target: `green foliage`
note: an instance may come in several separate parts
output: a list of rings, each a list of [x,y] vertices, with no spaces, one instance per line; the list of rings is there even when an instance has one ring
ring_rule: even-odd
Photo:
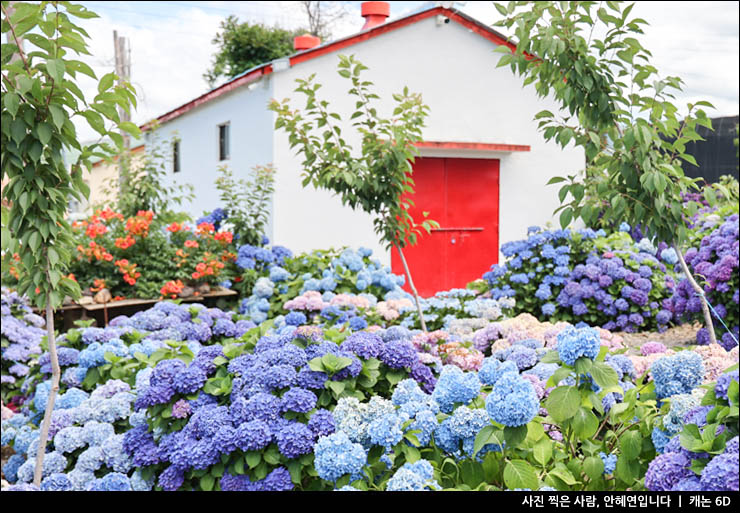
[[[723,391],[727,397],[717,397],[716,382],[704,386],[707,390],[700,405],[712,407],[706,415],[706,425],[702,426],[695,424],[685,424],[679,436],[681,446],[685,449],[698,454],[692,456],[693,461],[692,468],[698,475],[711,458],[725,452],[726,442],[739,435],[739,389],[737,379],[732,379],[726,384],[727,388]],[[733,369],[726,369],[725,373],[730,373]],[[733,368],[737,371],[737,364]],[[724,429],[719,428],[724,425]]]
[[[410,199],[402,199],[403,194],[413,192],[412,163],[418,152],[414,145],[422,139],[421,132],[428,109],[418,94],[411,94],[406,87],[402,94],[393,94],[396,105],[392,118],[381,118],[371,102],[379,97],[369,89],[373,82],[361,80],[360,73],[367,68],[353,57],[340,56],[339,75],[351,81],[350,95],[356,98],[356,108],[349,118],[361,141],[361,155],[353,155],[353,149],[342,136],[342,130],[337,121],[342,122],[342,115],[328,111],[329,103],[316,97],[320,84],[314,83],[314,75],[305,80],[298,78],[296,91],[306,96],[305,112],[291,110],[288,100],[271,102],[269,108],[277,114],[275,128],[288,132],[291,149],[297,147],[304,157],[304,187],[310,183],[315,187],[332,191],[341,197],[342,203],[354,209],[360,209],[374,216],[375,231],[389,248],[394,245],[402,248],[409,244],[414,245],[422,229],[428,232],[439,224],[428,219],[418,226],[407,211],[413,204]]]
[[[135,216],[138,211],[154,211],[164,223],[188,220],[188,215],[173,212],[173,206],[194,199],[194,186],[188,183],[167,185],[169,172],[171,168],[172,149],[174,142],[178,140],[176,135],[170,139],[161,141],[155,127],[149,132],[144,155],[140,159],[126,149],[117,155],[122,167],[119,177],[118,173],[106,183],[103,192],[109,196],[117,197],[116,210],[125,216]],[[104,203],[93,208],[110,208],[111,205]]]
[[[563,109],[562,116],[544,110],[535,116],[546,139],[565,147],[572,141],[584,149],[588,165],[584,176],[555,177],[550,183],[567,182],[560,190],[560,221],[564,228],[574,219],[581,217],[587,224],[598,215],[603,204],[611,206],[604,211],[605,222],[616,225],[623,221],[633,226],[640,224],[658,240],[682,243],[687,239],[685,216],[693,214],[696,204],[684,209],[680,199],[681,193],[696,188],[695,181],[685,176],[679,163],[682,159],[695,164],[693,157],[685,152],[687,142],[701,139],[695,129],[698,124],[711,129],[711,121],[699,107],[712,105],[703,101],[688,105],[688,111],[680,121],[678,109],[671,101],[674,92],[681,90],[682,80],[677,77],[658,78],[656,69],[650,63],[651,55],[633,35],[641,34],[645,20],[629,16],[634,3],[622,9],[619,2],[596,3],[592,2],[511,2],[506,6],[497,4],[497,9],[508,17],[496,24],[514,29],[518,42],[516,52],[512,54],[503,46],[498,66],[509,65],[513,71],[525,76],[524,85],[534,83],[538,95],[554,97]],[[593,38],[594,32],[604,32],[603,40]],[[596,190],[594,195],[585,195],[587,189]],[[569,193],[572,201],[564,203]]]
[[[290,31],[276,27],[271,28],[261,24],[253,24],[248,22],[240,23],[236,16],[232,15],[220,23],[221,32],[217,33],[212,43],[218,46],[218,51],[213,58],[211,68],[202,76],[208,83],[209,87],[214,87],[215,83],[222,77],[231,78],[251,68],[294,53],[293,38],[305,32],[305,30]]]
[[[28,295],[36,306],[42,307],[48,303],[53,307],[60,305],[65,296],[79,297],[79,289],[75,281],[63,276],[71,257],[72,235],[65,217],[68,202],[72,197],[82,201],[90,193],[83,181],[82,168],[90,169],[92,156],[105,157],[111,149],[98,143],[86,146],[79,144],[72,116],[81,116],[99,135],[109,137],[120,146],[122,137],[104,125],[107,119],[120,129],[137,136],[138,128],[130,122],[120,122],[116,106],[128,111],[136,103],[134,87],[129,84],[115,85],[116,75],[109,73],[100,79],[97,96],[89,103],[77,86],[78,72],[97,80],[93,71],[83,62],[71,58],[73,54],[89,54],[85,40],[87,32],[73,23],[74,18],[89,19],[97,16],[83,6],[66,2],[14,3],[15,13],[8,18],[9,2],[2,2],[2,31],[8,42],[2,44],[2,127],[0,141],[2,148],[2,181],[8,180],[2,191],[3,198],[11,204],[8,225],[10,237],[3,240],[3,250],[21,255],[22,274],[18,286],[18,293]],[[81,152],[68,171],[61,156],[65,148],[75,148]],[[18,41],[21,37],[36,48],[29,52],[19,49]]]
[[[220,175],[216,180],[216,186],[220,193],[221,200],[228,214],[228,222],[233,228],[233,232],[240,244],[260,245],[269,217],[269,204],[271,196],[274,191],[274,181],[275,169],[271,164],[266,166],[255,166],[252,174],[248,180],[242,178],[235,180],[231,171],[225,165],[219,168]]]

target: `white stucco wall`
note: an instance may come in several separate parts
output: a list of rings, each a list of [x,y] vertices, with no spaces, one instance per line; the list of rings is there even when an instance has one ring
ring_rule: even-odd
[[[225,163],[233,173],[234,179],[247,178],[254,166],[272,163],[273,121],[271,112],[266,109],[272,94],[270,76],[221,96],[162,125],[159,130],[159,140],[169,139],[176,131],[180,140],[180,153],[181,171],[173,174],[171,162],[168,166],[168,179],[179,184],[190,183],[195,187],[195,199],[181,208],[196,218],[202,216],[204,212],[223,206],[214,182],[219,175],[218,168]],[[230,159],[225,161],[219,161],[218,126],[226,122],[230,122]],[[267,235],[271,237],[272,231],[268,225]]]
[[[554,220],[552,213],[558,205],[557,186],[544,186],[553,175],[573,174],[583,167],[583,153],[576,149],[561,150],[554,142],[546,143],[533,120],[534,115],[542,109],[556,110],[554,102],[538,99],[533,87],[522,88],[522,79],[512,74],[509,68],[496,68],[498,57],[493,52],[494,44],[455,22],[439,25],[433,17],[329,54],[298,64],[294,68],[272,74],[274,98],[291,98],[293,108],[305,106],[304,96],[294,92],[296,78],[305,78],[314,72],[322,86],[317,95],[329,101],[331,109],[347,118],[354,108],[355,99],[347,94],[350,82],[337,74],[338,53],[353,54],[370,69],[363,73],[364,79],[374,81],[376,93],[382,98],[377,103],[380,114],[389,116],[395,103],[391,96],[407,86],[414,92],[420,92],[430,109],[423,138],[428,141],[499,143],[529,145],[531,152],[500,153],[423,151],[422,155],[500,159],[500,243],[525,237],[528,226]],[[374,233],[370,216],[361,212],[353,212],[328,192],[301,187],[301,157],[289,148],[287,133],[281,130],[273,134],[274,162],[278,170],[274,203],[274,241],[297,251],[346,245],[371,247],[384,264],[390,265],[390,252],[383,250]],[[359,140],[351,135],[349,126],[342,133],[343,138],[357,149]]]

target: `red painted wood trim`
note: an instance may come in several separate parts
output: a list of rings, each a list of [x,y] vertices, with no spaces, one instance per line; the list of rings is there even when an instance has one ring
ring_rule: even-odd
[[[350,46],[431,17],[443,15],[457,22],[494,43],[508,46],[512,51],[517,47],[499,33],[474,19],[452,10],[440,7],[436,7],[395,21],[387,22],[353,36],[307,50],[290,57],[291,66]],[[203,104],[272,72],[272,64],[266,64],[254,70],[200,96],[157,118],[158,123],[164,123],[182,115],[196,107]],[[151,127],[151,123],[146,123],[139,128],[146,130]],[[515,151],[529,151],[527,150],[511,150]]]
[[[164,123],[182,115],[196,107],[212,100],[235,89],[254,81],[262,76],[272,73],[272,65],[268,64],[250,72],[206,93],[183,105],[157,118],[158,123]],[[147,123],[141,126],[142,131],[151,128],[151,123]]]
[[[495,151],[512,152],[528,152],[532,150],[529,145],[520,145],[500,143],[485,143],[463,142],[450,142],[428,141],[423,141],[415,144],[416,147],[421,148],[446,149],[463,150]]]

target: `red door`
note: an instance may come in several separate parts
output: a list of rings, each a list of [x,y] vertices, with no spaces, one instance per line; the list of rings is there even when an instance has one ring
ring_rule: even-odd
[[[429,218],[438,222],[440,227],[419,238],[416,246],[409,246],[403,250],[419,295],[427,297],[439,291],[465,286],[469,282],[481,277],[498,258],[499,159],[416,158],[414,169],[415,194],[409,196],[414,203],[409,212],[417,224],[424,220],[423,211],[429,212]],[[391,255],[392,271],[397,274],[405,274],[398,252],[393,248]],[[404,288],[410,291],[407,283]]]

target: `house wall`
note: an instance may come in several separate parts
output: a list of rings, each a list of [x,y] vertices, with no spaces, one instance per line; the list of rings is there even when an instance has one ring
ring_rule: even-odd
[[[116,199],[114,194],[106,194],[105,190],[110,189],[116,184],[119,173],[119,167],[117,159],[110,162],[103,160],[94,163],[89,173],[83,173],[84,179],[90,189],[90,193],[86,204],[81,206],[82,210],[87,214],[92,214],[95,207],[101,205],[116,209],[112,204]],[[145,150],[144,145],[131,149],[131,163],[132,169],[137,169],[141,162],[142,157],[145,155]]]
[[[181,171],[173,174],[171,159],[169,164],[168,183],[191,183],[195,188],[195,197],[193,201],[183,204],[181,209],[196,218],[202,216],[204,212],[223,206],[214,182],[219,175],[218,168],[225,163],[233,173],[234,179],[249,178],[252,167],[271,163],[273,154],[272,113],[267,110],[267,104],[272,96],[270,76],[221,96],[200,107],[164,124],[159,128],[157,137],[162,141],[168,140],[176,133],[180,140],[180,157]],[[230,122],[230,158],[226,161],[218,161],[218,125]],[[267,235],[271,237],[272,229],[268,226]]]
[[[506,68],[496,68],[498,57],[493,52],[494,44],[455,22],[438,25],[433,17],[332,53],[315,58],[287,70],[273,73],[273,93],[276,99],[292,98],[292,109],[306,105],[303,96],[294,92],[296,78],[305,78],[314,72],[322,86],[316,95],[330,102],[330,109],[346,118],[354,111],[355,98],[348,95],[349,81],[337,75],[338,53],[353,54],[369,69],[363,72],[364,79],[374,82],[374,90],[381,97],[376,106],[382,116],[390,116],[395,103],[391,96],[406,87],[421,94],[431,109],[423,135],[425,140],[514,144],[531,146],[530,152],[498,152],[422,150],[422,155],[500,159],[500,243],[525,238],[527,226],[556,221],[551,214],[558,205],[557,186],[544,186],[552,176],[574,173],[583,168],[583,151],[571,147],[563,151],[553,142],[545,142],[532,117],[542,109],[557,111],[554,101],[538,98],[532,85],[522,89],[522,80]],[[390,265],[390,252],[382,248],[373,230],[372,217],[362,212],[353,212],[331,193],[301,186],[301,159],[289,146],[287,134],[281,130],[273,133],[274,162],[278,170],[274,200],[274,241],[299,251],[343,245],[370,247],[385,265]],[[341,136],[357,149],[359,138],[352,135],[348,122]]]

